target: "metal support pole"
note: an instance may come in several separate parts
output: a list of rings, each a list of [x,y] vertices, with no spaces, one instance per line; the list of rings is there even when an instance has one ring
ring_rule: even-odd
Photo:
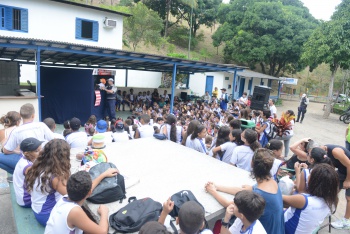
[[[235,87],[236,89],[235,85],[236,87],[237,73],[237,69],[235,69],[234,72],[233,82],[232,87],[232,98],[235,99]]]
[[[177,69],[177,65],[176,62],[173,66],[172,82],[171,91],[170,109],[170,113],[173,113],[174,98],[175,94],[175,89],[176,77]]]
[[[42,119],[41,112],[41,85],[40,68],[41,59],[40,54],[40,48],[38,47],[36,51],[36,61],[37,79],[37,89],[36,91],[38,99],[38,113],[39,121],[43,120]]]
[[[126,69],[125,78],[125,87],[129,86],[128,85],[128,69]]]
[[[281,98],[280,97],[281,81],[278,81],[278,94],[277,99]]]

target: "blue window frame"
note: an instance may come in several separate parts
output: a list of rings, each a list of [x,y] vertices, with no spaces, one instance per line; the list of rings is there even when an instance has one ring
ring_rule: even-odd
[[[8,30],[13,31],[28,32],[28,10],[26,9],[15,7],[3,5],[0,5],[0,30]]]
[[[99,26],[98,21],[89,20],[80,18],[76,18],[76,27],[75,38],[78,39],[85,40],[98,41],[98,32]]]

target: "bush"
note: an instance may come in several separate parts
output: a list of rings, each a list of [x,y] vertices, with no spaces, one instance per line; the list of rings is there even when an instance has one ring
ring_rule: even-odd
[[[186,48],[188,47],[189,35],[189,29],[187,28],[188,27],[175,25],[168,29],[168,34],[170,39],[169,42],[181,47]],[[203,32],[201,32],[195,37],[191,36],[191,48],[195,48],[198,44],[199,42],[204,40],[204,36]]]
[[[333,107],[333,113],[341,115],[339,114],[343,114],[344,111],[348,108],[349,104],[345,105],[341,105],[337,103],[337,105],[336,103]]]

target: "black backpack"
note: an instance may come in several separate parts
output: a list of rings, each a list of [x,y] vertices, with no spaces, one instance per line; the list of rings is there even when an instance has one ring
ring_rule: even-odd
[[[124,177],[118,173],[116,177],[106,177],[96,186],[91,195],[87,200],[93,203],[99,204],[103,204],[113,202],[120,200],[120,204],[126,197],[125,184]],[[94,166],[89,170],[89,174],[90,174],[93,180],[108,169],[117,167],[112,163],[107,163],[103,162],[98,164]]]
[[[109,222],[110,226],[116,230],[116,232],[125,233],[129,233],[138,232],[142,226],[146,223],[150,221],[158,221],[158,219],[162,210],[162,206],[161,203],[157,202],[150,198],[147,198],[136,200],[136,197],[130,197],[128,201],[129,203],[124,207],[120,209],[109,217]]]
[[[181,191],[176,193],[172,195],[170,199],[174,202],[174,207],[172,211],[168,214],[174,218],[178,217],[179,211],[182,205],[187,202],[190,201],[194,201],[198,203],[203,209],[205,211],[204,207],[203,206],[196,198],[193,193],[189,190],[183,190]],[[170,222],[170,226],[171,226],[175,234],[177,234],[178,233],[173,222]],[[205,228],[208,228],[208,224],[206,220],[204,220],[205,224]]]
[[[198,201],[194,195],[190,190],[183,190],[181,191],[176,193],[172,195],[170,199],[174,202],[174,206],[173,210],[168,214],[174,218],[179,216],[178,215],[178,214],[181,207],[184,203],[189,201],[193,201],[197,202],[204,210],[204,207]]]

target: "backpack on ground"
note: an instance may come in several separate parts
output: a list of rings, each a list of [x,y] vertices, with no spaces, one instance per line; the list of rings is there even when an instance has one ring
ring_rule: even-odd
[[[150,198],[147,198],[136,200],[136,197],[130,197],[128,201],[129,203],[124,207],[120,209],[109,217],[109,222],[110,226],[116,230],[116,232],[127,233],[138,232],[142,226],[146,223],[150,221],[157,221],[159,217],[162,210],[162,206],[161,203],[157,202]]]
[[[126,197],[125,184],[124,177],[118,173],[117,176],[111,177],[106,177],[96,186],[91,195],[87,200],[93,203],[99,204],[103,204],[113,202],[120,200],[120,204]],[[117,167],[112,163],[107,163],[103,162],[98,164],[94,166],[89,170],[89,174],[90,174],[93,180],[108,169]]]

